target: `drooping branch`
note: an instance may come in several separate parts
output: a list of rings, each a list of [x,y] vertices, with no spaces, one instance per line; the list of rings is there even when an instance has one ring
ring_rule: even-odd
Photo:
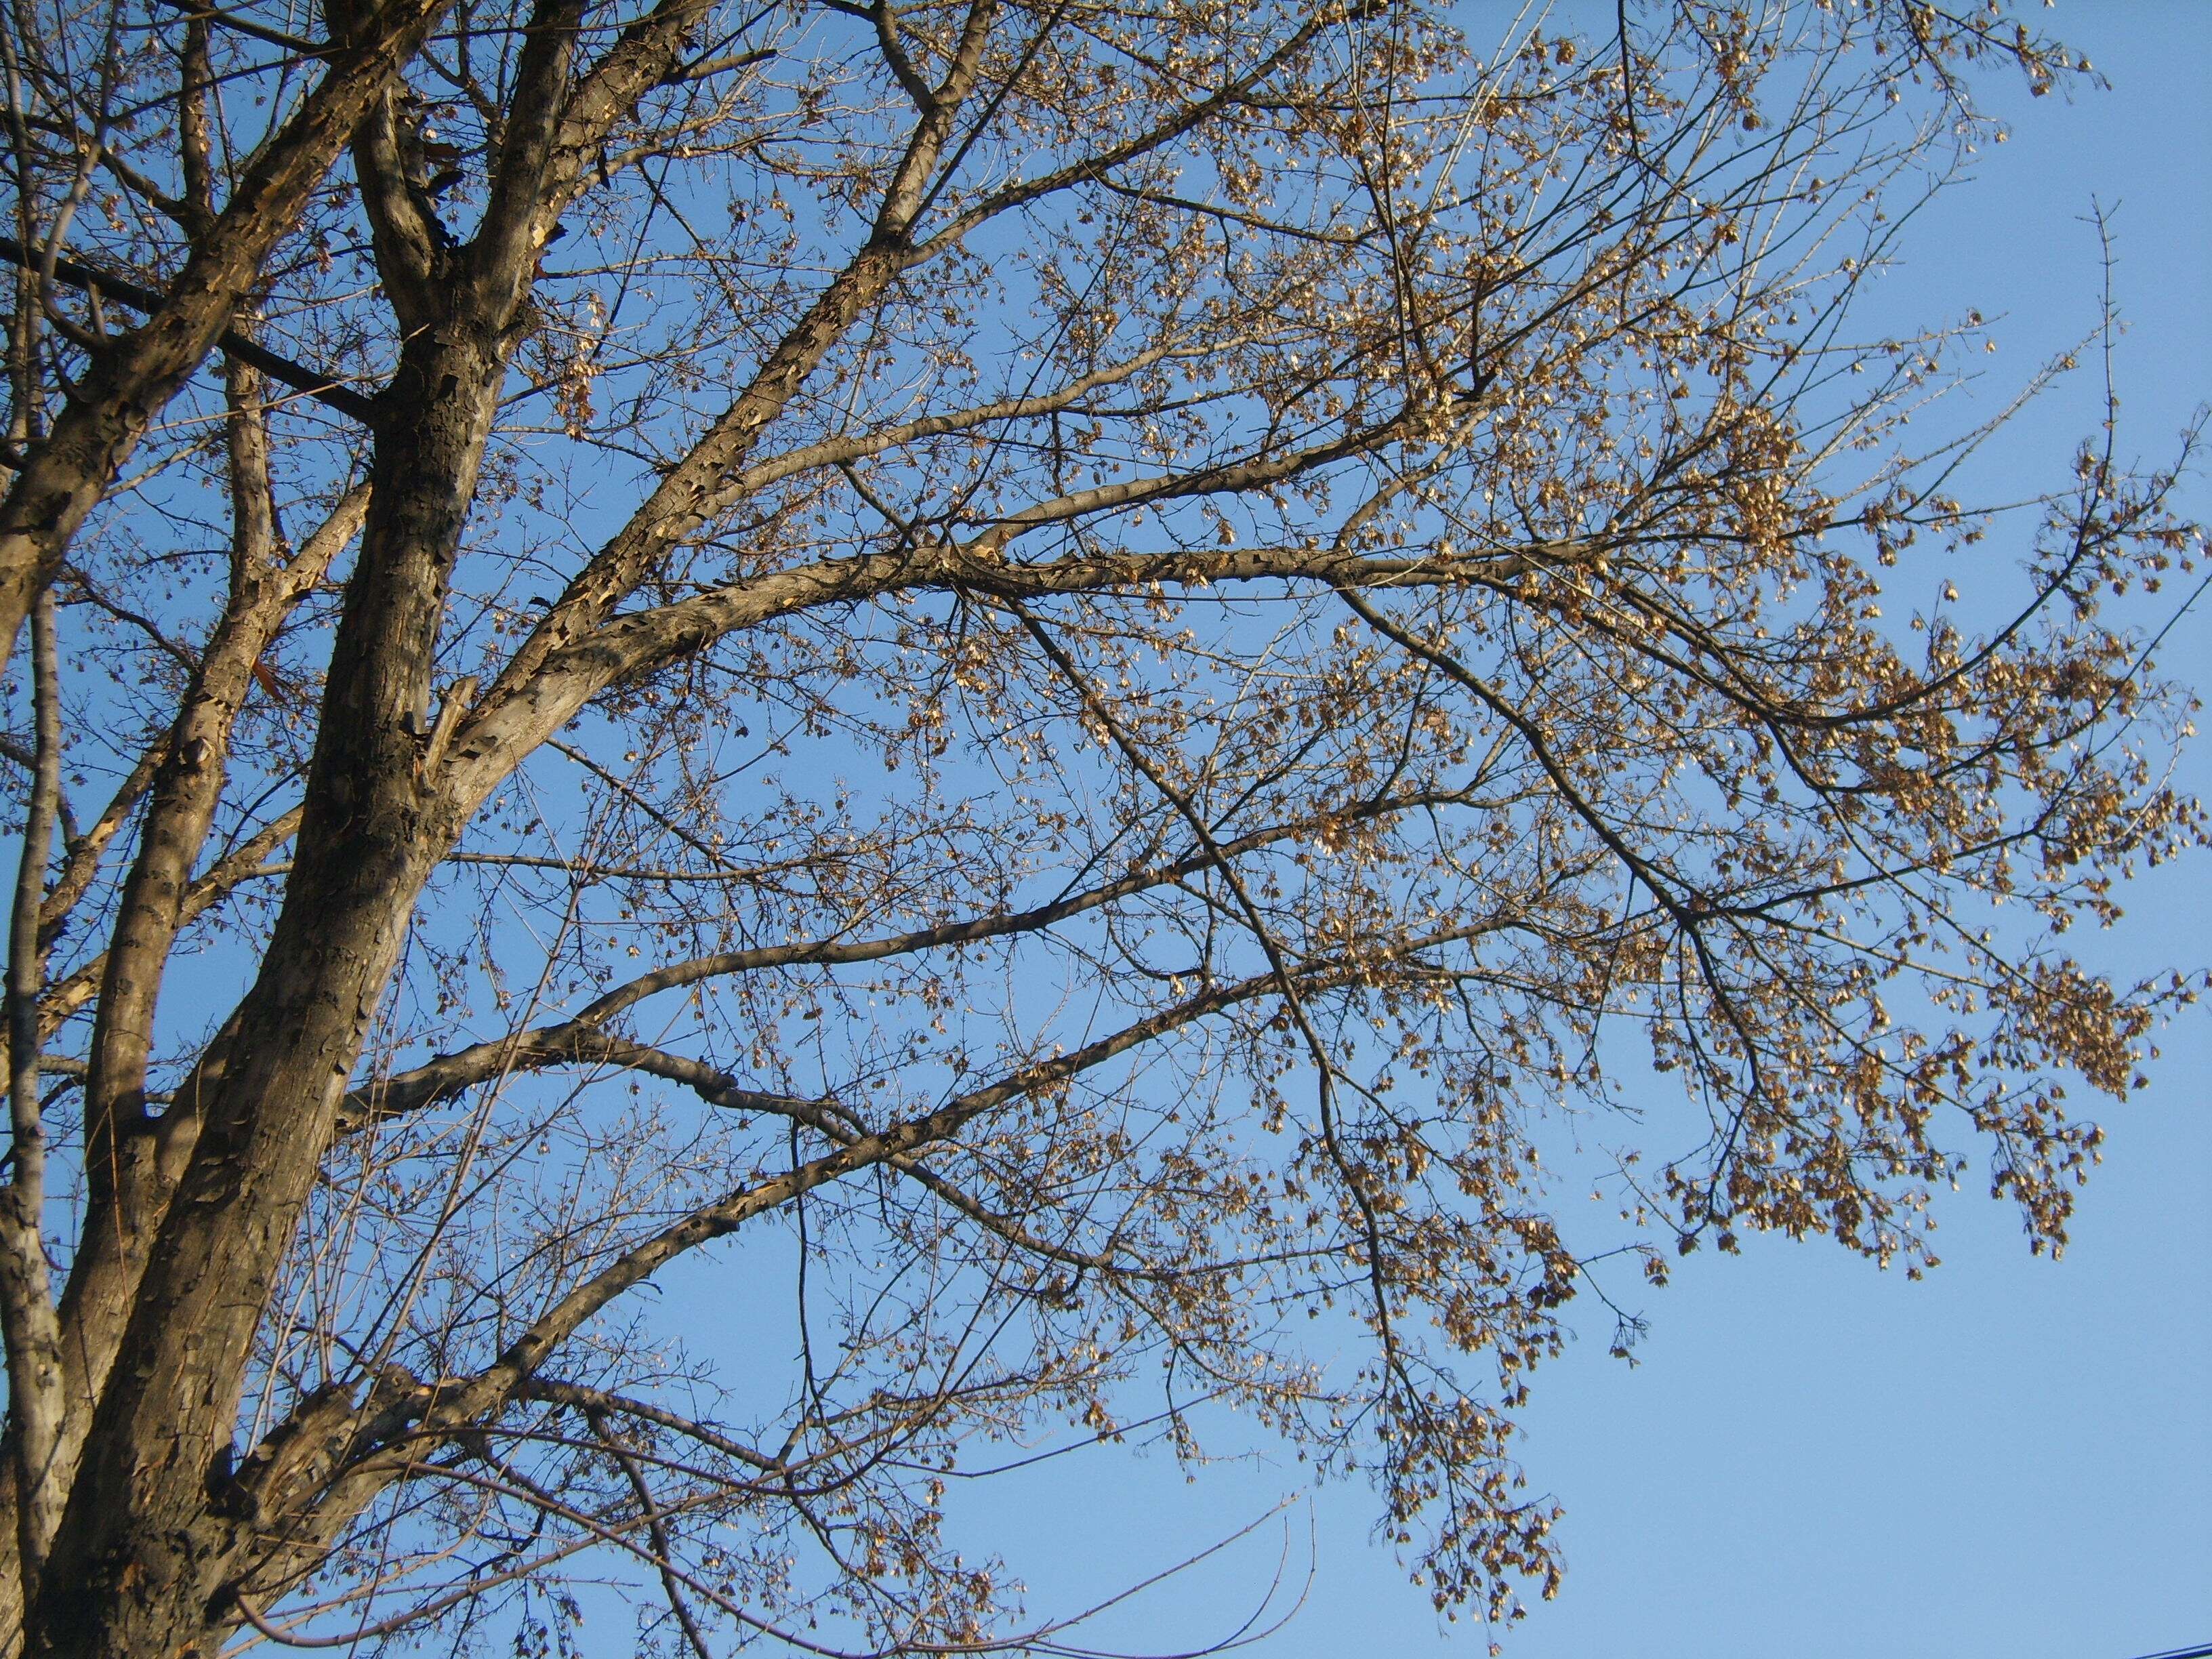
[[[323,374],[276,354],[235,328],[226,328],[216,336],[212,347],[333,410],[365,425],[373,421],[374,398],[353,389],[341,379]],[[56,258],[51,271],[54,279],[80,291],[119,302],[149,316],[162,309],[164,296],[130,281],[74,258]],[[15,239],[0,234],[0,256],[25,270],[40,269],[32,255]]]
[[[659,967],[601,995],[568,1021],[455,1051],[351,1091],[341,1118],[341,1132],[350,1133],[432,1106],[495,1079],[546,1067],[607,1061],[623,1041],[607,1032],[609,1023],[651,997],[714,980],[785,968],[847,966],[915,956],[1039,933],[1140,893],[1179,884],[1224,857],[1234,859],[1268,847],[1463,801],[1476,782],[1462,789],[1413,789],[1357,799],[1276,826],[1219,839],[1214,846],[1182,858],[1137,869],[1124,876],[1026,909],[983,915],[876,938],[818,939],[729,951]],[[733,1079],[715,1085],[717,1090],[747,1093],[753,1103],[738,1109],[781,1112],[799,1104],[787,1097],[742,1091]]]

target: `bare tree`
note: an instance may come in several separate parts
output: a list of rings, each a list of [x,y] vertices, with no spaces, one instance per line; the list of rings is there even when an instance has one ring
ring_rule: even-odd
[[[1958,465],[1994,428],[1905,441],[1976,328],[1869,338],[1850,308],[1902,219],[1983,132],[1970,83],[1995,67],[2045,86],[2087,69],[2005,17],[1893,3],[1631,7],[1613,35],[1472,41],[1416,0],[1253,9],[1205,0],[329,3],[21,0],[4,27],[13,298],[0,639],[28,627],[4,753],[26,830],[7,969],[12,1144],[0,1224],[7,1379],[5,1650],[136,1656],[420,1635],[564,1649],[573,1580],[628,1584],[659,1637],[701,1656],[763,1635],[817,1654],[1064,1646],[940,1529],[945,1482],[1049,1436],[1193,1435],[1209,1403],[1234,1403],[1334,1474],[1365,1477],[1437,1604],[1504,1614],[1526,1578],[1553,1588],[1552,1510],[1518,1490],[1510,1418],[1578,1293],[1617,1300],[1696,1243],[1773,1229],[1924,1266],[1924,1196],[1983,1156],[2039,1245],[2057,1246],[2097,1130],[2063,1114],[2063,1076],[2121,1095],[2172,982],[2113,985],[2057,938],[2201,823],[2159,771],[2180,713],[2110,603],[2191,556],[2169,471],[2130,472],[2106,431],[2031,507],[1991,517],[1954,497]],[[1572,1143],[1601,1148],[1612,1231],[1553,1215],[1542,1169]]]

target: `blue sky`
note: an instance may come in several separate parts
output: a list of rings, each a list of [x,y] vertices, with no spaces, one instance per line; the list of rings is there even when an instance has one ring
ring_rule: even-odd
[[[2212,1009],[2165,1031],[2151,1089],[2101,1116],[2111,1139],[2063,1262],[2030,1259],[2015,1215],[1966,1191],[1942,1213],[1944,1267],[1916,1285],[1821,1244],[1758,1241],[1734,1261],[1701,1254],[1643,1305],[1653,1325],[1633,1370],[1605,1355],[1611,1324],[1591,1314],[1577,1349],[1540,1377],[1522,1452],[1534,1484],[1565,1504],[1566,1589],[1504,1639],[1519,1659],[1916,1656],[2124,1659],[2212,1638],[2212,1133],[2202,1080],[2212,1072]],[[2101,280],[2092,204],[2109,210],[2116,232],[2123,450],[2155,460],[2212,386],[2212,109],[2204,98],[2212,6],[2195,0],[2105,0],[2045,14],[2113,84],[2068,100],[1998,96],[2014,133],[1908,232],[1905,268],[1882,279],[1898,316],[1941,321],[1973,307],[2002,322],[1983,394],[1993,400],[2095,325]],[[1255,1650],[1261,1659],[1380,1655],[1445,1659],[1484,1652],[1479,1628],[1443,1630],[1386,1549],[1370,1541],[1372,1500],[1361,1488],[1318,1492],[1236,1547],[1101,1621],[1090,1638],[1132,1651],[1171,1652],[1235,1631],[1288,1561],[1278,1611],[1304,1591],[1297,1615]],[[1168,1457],[1061,1461],[975,1494],[975,1510],[1018,1539],[1035,1607],[1058,1607],[1173,1562],[1261,1514],[1300,1474],[1278,1460],[1226,1463],[1190,1485]],[[2119,969],[2206,964],[2212,873],[2203,858],[2136,884],[2121,930],[2084,946]],[[2011,430],[1984,483],[2024,495],[2047,486],[2100,416],[2087,374],[2069,380]],[[2212,617],[2185,617],[2161,653],[2169,672],[2212,682]],[[2187,766],[2196,791],[2212,795],[2212,755],[2201,745]],[[2195,514],[2212,518],[2212,487],[2191,485]]]

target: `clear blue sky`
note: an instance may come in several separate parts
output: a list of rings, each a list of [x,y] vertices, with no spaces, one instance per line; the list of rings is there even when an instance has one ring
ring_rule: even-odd
[[[1643,1305],[1654,1327],[1633,1370],[1605,1355],[1611,1325],[1594,1312],[1577,1351],[1540,1376],[1523,1455],[1534,1483],[1566,1504],[1567,1587],[1504,1638],[1518,1659],[1733,1659],[1736,1656],[2121,1659],[2212,1638],[2212,1009],[2166,1032],[2152,1089],[2123,1109],[2100,1112],[2111,1139],[2063,1262],[2030,1260],[2014,1214],[1967,1191],[1943,1215],[1942,1269],[1916,1285],[1821,1244],[1764,1243],[1734,1261],[1702,1254]],[[2156,457],[2212,386],[2212,0],[2076,0],[2045,15],[2114,82],[2111,93],[1999,102],[2017,120],[2011,142],[1985,152],[1979,175],[1917,223],[1885,304],[1933,321],[1975,307],[2003,321],[1999,362],[2018,376],[2094,325],[2100,281],[2092,200],[2116,211],[2124,447]],[[1225,1466],[1188,1485],[1168,1457],[1066,1459],[975,1494],[973,1516],[1006,1529],[1040,1609],[1125,1583],[1261,1513],[1301,1472],[1280,1461]],[[1291,1573],[1301,1583],[1318,1547],[1303,1608],[1255,1659],[1480,1656],[1482,1632],[1464,1624],[1448,1635],[1369,1529],[1374,1505],[1363,1488],[1332,1488],[1291,1515]],[[1281,1522],[1087,1633],[1126,1650],[1170,1652],[1233,1631],[1266,1588],[1285,1536]],[[2137,884],[2111,960],[2134,968],[2212,961],[2212,859]],[[2004,443],[2002,465],[2021,495],[2045,488],[2100,414],[2086,375],[2032,414]],[[2212,617],[2194,616],[2168,641],[2164,666],[2212,688]],[[2188,766],[2197,792],[2212,795],[2212,750],[2201,745]],[[2192,511],[2212,518],[2212,485],[2191,485]]]

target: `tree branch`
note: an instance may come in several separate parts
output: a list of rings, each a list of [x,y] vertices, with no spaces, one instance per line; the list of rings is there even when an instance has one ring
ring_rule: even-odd
[[[374,400],[337,380],[283,357],[234,329],[224,329],[213,342],[216,348],[331,409],[367,426],[373,419]],[[160,310],[165,302],[163,295],[71,258],[56,258],[52,273],[55,279],[82,292],[101,295],[148,315]],[[37,269],[27,250],[15,239],[0,234],[0,255],[23,270]]]

